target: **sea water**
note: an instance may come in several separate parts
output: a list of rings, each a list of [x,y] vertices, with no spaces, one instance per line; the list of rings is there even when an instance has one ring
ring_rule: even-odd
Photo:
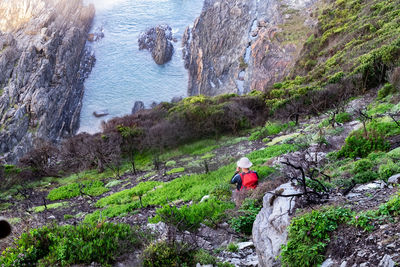
[[[95,51],[96,63],[90,75],[85,82],[85,90],[81,115],[79,132],[93,133],[100,130],[101,121],[114,117],[130,114],[135,101],[143,101],[148,108],[153,102],[169,101],[174,97],[187,96],[188,75],[183,63],[181,42],[185,27],[190,26],[201,11],[204,0],[87,0],[86,3],[91,2],[95,4],[96,10],[96,15],[94,20],[93,31],[102,28],[105,37],[97,42],[87,43]],[[153,26],[165,23],[170,25],[177,40],[174,44],[174,54],[171,61],[161,66],[156,64],[151,57],[151,53],[145,50],[139,51],[138,46],[138,38],[140,33]],[[104,112],[110,114],[104,117],[96,118],[92,112]]]

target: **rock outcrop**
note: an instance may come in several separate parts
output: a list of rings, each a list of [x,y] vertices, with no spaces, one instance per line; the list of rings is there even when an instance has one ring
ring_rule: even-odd
[[[41,139],[52,141],[71,136],[78,129],[83,91],[84,72],[82,68],[81,59],[85,57],[85,44],[95,11],[93,6],[84,6],[81,0],[23,0],[17,1],[5,0],[0,2],[0,158],[3,154],[8,162],[14,162],[31,148],[36,140]],[[94,56],[89,53],[88,57]]]
[[[173,46],[171,41],[173,40],[172,34],[172,30],[170,26],[163,24],[165,25],[160,25],[153,27],[149,29],[145,32],[140,34],[138,42],[140,50],[145,49],[150,51],[154,60],[157,64],[161,65],[171,60],[174,50]]]
[[[281,245],[285,244],[287,240],[287,228],[290,223],[290,215],[294,212],[295,208],[296,198],[286,197],[277,197],[271,194],[266,194],[263,199],[263,207],[257,216],[253,225],[252,234],[253,240],[259,260],[259,266],[267,267],[279,266],[279,260],[275,259],[279,256]],[[286,183],[275,189],[275,192],[279,192],[283,195],[287,195],[300,193],[300,190],[296,189],[291,183]]]
[[[195,21],[193,27],[186,29],[183,40],[183,55],[189,74],[188,95],[195,95],[201,94],[214,95],[225,93],[245,93],[253,89],[264,90],[283,78],[294,64],[304,43],[317,23],[315,11],[318,7],[317,0],[285,0],[281,1],[275,0],[260,1],[254,0],[206,0],[201,14]]]

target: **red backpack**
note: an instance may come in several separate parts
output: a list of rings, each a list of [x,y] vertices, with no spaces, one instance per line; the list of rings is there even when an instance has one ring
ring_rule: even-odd
[[[254,189],[257,187],[258,183],[258,176],[256,172],[251,171],[247,173],[241,173],[240,176],[242,180],[242,188],[249,189]]]

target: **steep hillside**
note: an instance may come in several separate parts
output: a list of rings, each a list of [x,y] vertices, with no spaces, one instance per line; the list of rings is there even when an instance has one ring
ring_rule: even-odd
[[[78,127],[81,104],[83,93],[83,79],[80,65],[88,32],[94,15],[94,6],[84,7],[81,0],[68,1],[58,0],[34,0],[8,1],[0,2],[0,149],[0,153],[8,162],[14,162],[32,148],[34,142],[41,139],[54,141],[64,137],[72,136]]]

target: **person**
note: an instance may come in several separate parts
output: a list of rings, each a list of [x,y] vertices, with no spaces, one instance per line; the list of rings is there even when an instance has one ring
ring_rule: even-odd
[[[257,172],[249,170],[252,165],[251,161],[246,157],[242,157],[237,163],[237,168],[235,173],[231,180],[231,184],[236,184],[236,187],[238,191],[242,190],[243,189],[254,189],[257,187],[259,178]],[[240,171],[241,168],[241,173]]]

